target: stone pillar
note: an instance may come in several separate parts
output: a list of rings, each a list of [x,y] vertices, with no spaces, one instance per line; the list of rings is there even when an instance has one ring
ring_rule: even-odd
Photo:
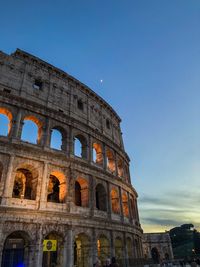
[[[92,248],[91,253],[92,251],[92,255],[91,259],[92,257],[92,262],[90,263],[91,265],[89,266],[93,266],[93,264],[95,264],[97,260],[98,256],[97,246],[96,233],[95,229],[93,227],[92,232]]]
[[[89,177],[89,202],[90,214],[93,218],[94,215],[95,201],[95,186],[94,179],[90,174]]]
[[[89,136],[88,143],[88,159],[89,163],[93,162],[93,142],[91,136]]]
[[[64,246],[64,251],[63,266],[66,267],[73,267],[73,263],[74,251],[73,237],[73,233],[72,229],[69,229],[67,233],[67,235],[65,239]]]
[[[42,225],[40,225],[42,224],[38,225],[38,231],[37,229],[38,235],[36,246],[35,257],[35,262],[34,266],[41,267],[42,267],[43,251],[43,240],[42,229]]]
[[[132,214],[132,210],[130,198],[130,194],[131,193],[127,192],[128,196],[128,202],[129,216],[129,221],[132,225],[133,223],[133,219],[132,216],[133,218]]]
[[[42,134],[40,142],[40,144],[44,146],[45,147],[50,147],[51,134],[52,132],[50,129],[50,125],[49,118],[46,118],[45,126],[43,127],[42,128]]]
[[[47,199],[48,182],[49,179],[48,178],[48,163],[46,162],[44,162],[43,175],[42,175],[43,177],[41,186],[40,201],[40,209],[44,209],[46,205]]]
[[[114,153],[115,168],[115,175],[118,176],[119,175],[118,172],[118,164],[117,159],[118,161],[117,157],[117,153],[115,152]]]
[[[111,248],[110,246],[111,252],[111,258],[114,257],[115,257],[115,247],[114,238],[113,231],[110,231],[110,240]]]
[[[12,126],[10,134],[11,139],[12,138],[19,138],[18,132],[19,132],[20,125],[22,113],[21,109],[18,109],[18,111],[15,119],[13,118],[12,122]]]
[[[122,194],[121,187],[117,187],[119,188],[119,194],[120,208],[121,222],[124,222],[123,206],[122,198]]]
[[[12,181],[13,162],[14,162],[15,156],[13,155],[11,155],[10,158],[7,171],[7,176],[5,180],[4,189],[2,200],[2,204],[5,205],[7,201],[7,198],[12,197],[12,195],[13,185],[14,181]]]
[[[106,172],[107,170],[107,159],[106,152],[106,148],[105,144],[102,144],[102,148],[103,158],[103,168]]]
[[[72,127],[70,125],[69,129],[69,133],[68,144],[68,151],[70,158],[72,156],[73,158],[74,154],[74,139]]]
[[[107,186],[107,214],[109,219],[111,220],[111,216],[112,210],[111,204],[110,191],[110,185],[108,181],[106,182]]]
[[[124,258],[123,256],[124,260],[123,265],[127,267],[129,267],[129,258],[127,246],[126,238],[126,234],[124,233],[123,232],[123,237],[124,251],[123,250]]]

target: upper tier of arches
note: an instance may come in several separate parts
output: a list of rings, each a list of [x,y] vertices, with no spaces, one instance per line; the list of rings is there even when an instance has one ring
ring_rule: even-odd
[[[67,157],[72,157],[90,162],[90,164],[118,177],[126,182],[130,183],[129,166],[123,151],[120,153],[112,147],[83,131],[73,128],[66,124],[62,124],[49,119],[47,124],[47,119],[31,112],[25,111],[15,114],[15,112],[6,107],[0,107],[0,130],[0,135],[10,138],[15,138],[24,142],[37,145],[42,148],[47,147],[55,152],[56,151],[65,153]],[[5,125],[5,117],[2,118],[1,115],[6,116],[7,122]]]

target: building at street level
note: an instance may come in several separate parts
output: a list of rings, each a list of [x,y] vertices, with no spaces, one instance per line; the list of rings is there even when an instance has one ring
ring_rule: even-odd
[[[137,194],[131,183],[129,171],[129,159],[124,149],[120,126],[120,118],[108,103],[82,83],[66,73],[36,57],[18,49],[11,56],[0,51],[0,114],[9,122],[6,132],[1,133],[0,140],[0,258],[2,267],[13,266],[40,267],[70,267],[74,266],[83,267],[92,267],[98,257],[103,263],[106,258],[116,257],[121,266],[132,266],[137,259],[142,257],[142,231],[139,220],[137,205]],[[29,141],[30,136],[34,138],[34,132],[27,133],[28,125],[35,127],[37,134],[34,140]],[[58,137],[56,145],[53,140]]]

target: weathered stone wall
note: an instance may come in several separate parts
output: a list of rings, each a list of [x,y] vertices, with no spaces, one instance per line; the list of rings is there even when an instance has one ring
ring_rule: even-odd
[[[99,236],[104,236],[104,241],[109,240],[109,257],[114,256],[120,248],[124,260],[124,266],[129,264],[128,258],[142,258],[141,230],[137,208],[137,194],[130,181],[129,166],[129,159],[124,150],[120,127],[120,119],[113,109],[90,89],[69,75],[45,62],[18,49],[13,55],[7,55],[0,51],[0,112],[8,117],[10,121],[10,128],[7,136],[0,136],[0,161],[3,167],[0,183],[0,256],[2,255],[5,242],[12,233],[19,232],[27,244],[25,254],[25,260],[28,267],[42,266],[42,242],[49,234],[53,233],[58,241],[58,259],[57,266],[67,266],[72,267],[74,263],[74,242],[78,240],[84,244],[89,243],[87,252],[88,266],[92,266],[97,257],[102,257],[97,244]],[[13,198],[13,192],[17,173],[21,170],[30,172],[32,179],[31,190],[35,189],[35,196],[28,200],[24,194]],[[25,143],[21,138],[24,122],[28,118],[38,126],[38,137],[37,144]],[[48,201],[48,190],[50,175],[54,175],[59,181],[60,203]],[[60,151],[50,147],[51,134],[54,127],[62,132],[62,147]],[[102,184],[105,192],[106,212],[97,208],[96,189],[97,184]],[[85,146],[85,153],[83,158],[74,155],[74,138],[79,135],[84,138]],[[111,191],[114,186],[119,194],[119,215],[113,212],[111,202]],[[102,148],[102,164],[98,164],[93,161],[93,142],[98,142]],[[108,147],[113,153],[115,172],[108,171],[106,151]],[[82,206],[75,205],[75,181],[80,182],[81,190]],[[117,162],[118,157],[122,159],[122,172],[118,173]],[[122,199],[122,194],[127,194],[128,206]],[[116,240],[120,240],[121,248],[116,247]],[[127,249],[127,239],[131,241]],[[132,256],[128,255],[128,251],[132,251]]]

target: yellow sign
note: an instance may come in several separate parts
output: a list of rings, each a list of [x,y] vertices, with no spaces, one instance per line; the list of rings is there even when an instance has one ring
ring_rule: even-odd
[[[44,240],[43,243],[43,251],[57,251],[57,240]]]

